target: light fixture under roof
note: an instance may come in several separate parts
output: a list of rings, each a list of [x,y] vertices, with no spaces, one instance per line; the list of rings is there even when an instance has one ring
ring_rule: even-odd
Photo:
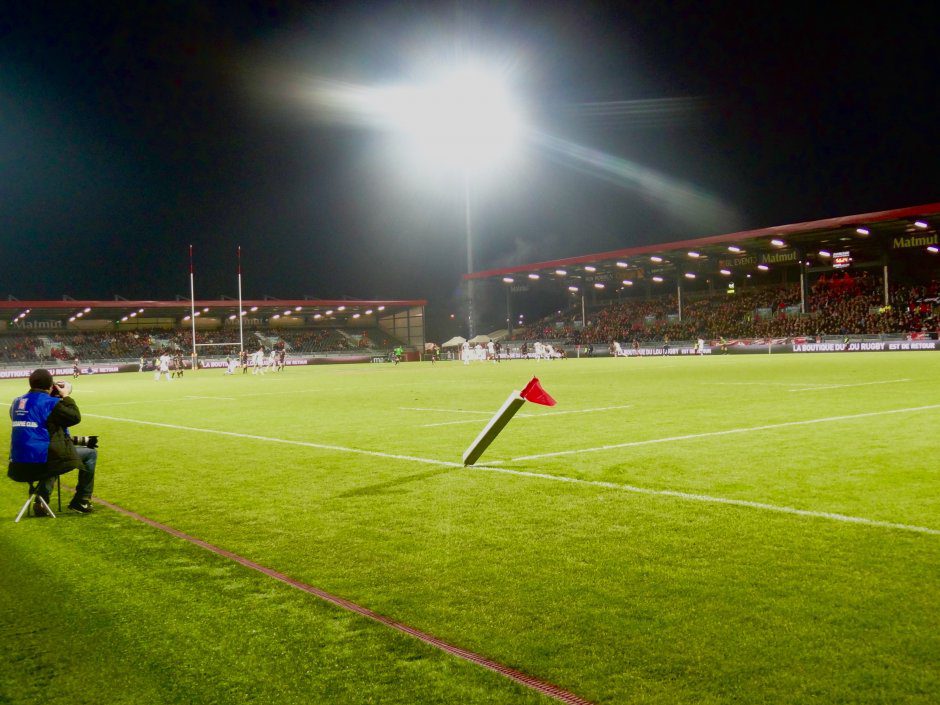
[[[761,264],[757,265],[757,268],[762,271],[767,271],[769,270],[769,266],[765,264]]]
[[[929,224],[925,221],[921,220],[916,220],[913,224],[916,228],[923,229],[927,229]]]
[[[90,307],[86,307],[83,311],[84,313],[88,313],[92,310],[91,309]]]
[[[565,276],[567,275],[567,271],[563,269],[555,269],[555,274],[559,276]]]
[[[775,246],[776,247],[784,247],[786,243],[782,240],[776,238],[771,240],[771,245]]]
[[[290,316],[291,314],[291,310],[289,309],[285,311],[284,311],[283,315],[286,316]]]
[[[587,265],[583,268],[588,272],[592,272],[590,273],[596,272],[596,267],[595,267],[591,265]]]
[[[862,227],[857,227],[855,230],[856,233],[860,235],[865,236],[869,235],[870,233],[869,229]]]
[[[696,277],[697,276],[693,273],[691,272],[687,272],[683,275],[688,279],[695,279]]]
[[[576,292],[578,291],[578,287],[573,285],[568,287],[568,290],[572,292]]]
[[[630,265],[626,262],[622,261],[617,261],[615,265],[619,268],[626,268]]]
[[[621,283],[625,286],[631,286],[633,285],[633,281],[628,279],[624,279]]]
[[[831,253],[829,251],[823,250],[819,250],[818,254],[821,258],[822,257],[826,258],[831,257]]]
[[[701,257],[701,254],[697,252],[693,251],[689,251],[687,255],[691,258],[695,258],[696,259]]]
[[[663,280],[663,278],[659,276],[655,276],[651,278],[654,282],[661,283]]]
[[[730,270],[726,269],[721,269],[719,273],[726,276],[730,276],[732,273]]]
[[[927,246],[927,251],[933,254],[938,254],[939,251],[940,253],[940,249],[936,246]]]
[[[655,255],[650,257],[651,262],[659,263],[663,262],[663,258]]]
[[[331,315],[335,312],[332,310],[327,310],[325,313],[325,315]]]
[[[530,280],[538,280],[540,277],[540,275],[536,273],[531,273],[527,275]]]
[[[344,306],[339,306],[338,308],[337,306],[337,311],[341,311],[339,312],[345,311],[346,307]]]
[[[501,279],[505,283],[510,284],[514,282],[514,278],[506,276]]]
[[[383,305],[379,306],[377,308],[378,311],[383,311],[385,310],[385,306]]]
[[[595,282],[594,284],[594,288],[599,289],[604,289],[605,287],[605,285],[603,283],[599,282]]]
[[[731,252],[737,254],[742,253],[743,251],[740,247],[734,246],[733,245],[726,248]]]
[[[299,312],[300,311],[301,311],[303,307],[298,305],[297,307],[296,305],[294,310]]]

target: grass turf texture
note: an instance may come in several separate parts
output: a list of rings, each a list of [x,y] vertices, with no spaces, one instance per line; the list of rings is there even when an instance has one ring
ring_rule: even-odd
[[[940,695],[940,536],[566,482],[95,418],[108,416],[455,462],[487,420],[488,413],[536,373],[560,405],[549,410],[527,405],[479,461],[510,469],[659,490],[673,490],[940,529],[940,473],[937,462],[937,408],[517,461],[527,455],[940,404],[939,358],[929,353],[866,353],[502,363],[370,365],[297,368],[263,378],[203,371],[169,383],[146,374],[81,378],[74,393],[86,418],[76,431],[103,437],[96,494],[115,503],[600,703],[935,703]],[[11,522],[23,498],[21,486],[7,481],[0,496],[0,592],[3,659],[0,663],[0,702],[367,702],[398,703],[551,702],[501,678],[103,508],[96,516]],[[2,381],[0,399],[9,400],[26,388],[24,382]],[[552,416],[548,413],[627,405],[631,408]]]

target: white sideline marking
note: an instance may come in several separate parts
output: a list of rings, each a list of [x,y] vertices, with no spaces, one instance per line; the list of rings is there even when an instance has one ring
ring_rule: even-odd
[[[530,413],[521,413],[516,415],[515,418],[539,418],[543,417],[569,414],[597,412],[613,410],[630,408],[631,404],[630,405],[616,406],[577,410],[567,410],[534,414]],[[459,424],[477,423],[476,419],[472,420],[465,420],[445,422],[441,422],[421,425],[420,427],[425,428]],[[476,413],[485,413],[489,415],[491,412],[473,412]]]
[[[490,416],[493,412],[471,410],[455,409],[422,408],[412,407],[399,407],[400,410],[410,410],[424,412],[437,412],[452,413],[475,414],[480,414]]]
[[[895,529],[933,535],[940,535],[940,530],[913,525],[902,524],[835,513],[807,510],[746,500],[719,497],[669,490],[660,490],[600,481],[585,480],[577,478],[488,466],[473,466],[476,469],[533,478],[588,485],[646,495],[670,497],[693,501],[731,505],[789,514],[885,528]]]
[[[778,385],[783,386],[814,386],[815,383],[780,382],[769,381],[726,381],[722,382],[702,382],[702,384],[709,385],[747,385],[751,386],[755,385],[764,386]]]
[[[806,510],[745,500],[725,498],[667,490],[657,490],[613,483],[496,467],[489,465],[475,465],[472,469],[525,477],[625,491],[634,493],[677,498],[686,500],[731,505],[836,521],[936,535],[940,535],[940,530],[921,526],[901,524],[834,513]],[[85,414],[86,417],[203,433],[344,452],[460,469],[466,468],[460,463],[330,445],[194,427],[93,414]],[[940,408],[940,404],[926,407],[873,413],[868,416],[886,413],[897,413],[927,409]],[[814,423],[817,421],[807,421],[798,423]]]
[[[841,384],[788,389],[789,392],[796,392],[813,391],[833,389],[877,385],[898,383],[912,381],[908,378],[903,379],[847,384]]]
[[[233,397],[209,396],[199,396],[190,395],[183,397],[184,399],[195,400],[237,400]]]
[[[460,468],[464,467],[462,463],[443,461],[406,455],[392,454],[376,451],[303,441],[276,438],[258,435],[178,425],[174,424],[125,418],[96,414],[84,414],[83,417],[92,418],[179,430],[202,433],[291,445],[359,454],[390,459],[395,459],[440,466]]]
[[[516,457],[504,462],[513,462],[608,450],[709,437],[728,435],[796,426],[856,419],[903,413],[912,413],[940,408],[940,404],[924,406],[830,417],[748,427],[653,439],[613,444],[589,448],[567,450],[548,453]]]

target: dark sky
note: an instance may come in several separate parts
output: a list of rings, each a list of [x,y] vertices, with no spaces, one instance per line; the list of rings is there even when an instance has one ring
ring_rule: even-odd
[[[267,0],[239,2],[125,2],[9,3],[0,16],[0,295],[22,298],[165,298],[188,293],[187,245],[195,245],[197,298],[235,294],[235,244],[243,246],[245,295],[430,299],[432,316],[453,310],[460,275],[466,267],[462,185],[458,178],[421,178],[388,157],[389,135],[321,119],[280,86],[301,75],[369,85],[413,76],[418,62],[447,62],[455,48],[509,63],[530,122],[558,143],[592,151],[576,159],[536,142],[527,146],[524,162],[474,190],[476,269],[938,201],[936,170],[940,159],[940,109],[934,91],[938,66],[930,3],[893,3],[862,11],[862,5],[668,2],[320,3]]]

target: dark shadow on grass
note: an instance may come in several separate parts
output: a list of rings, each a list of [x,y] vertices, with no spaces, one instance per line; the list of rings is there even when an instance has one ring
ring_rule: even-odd
[[[407,484],[424,480],[449,472],[455,468],[449,467],[442,467],[427,471],[399,477],[383,482],[349,490],[338,495],[337,498],[346,498],[358,496],[365,496],[381,494],[391,489]]]

